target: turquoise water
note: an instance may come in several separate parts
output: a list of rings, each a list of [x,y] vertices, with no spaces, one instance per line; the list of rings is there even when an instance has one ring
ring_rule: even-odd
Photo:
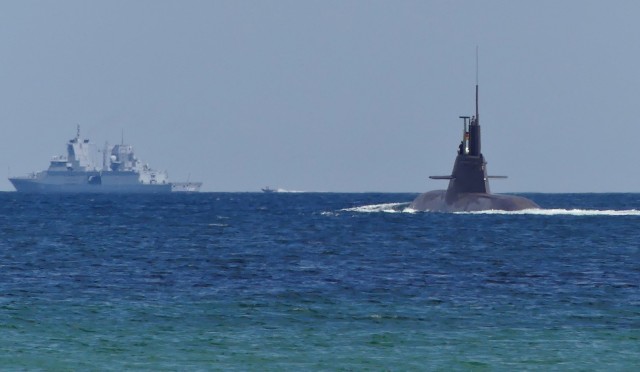
[[[634,370],[640,363],[640,194],[530,194],[543,210],[515,213],[448,214],[414,213],[404,207],[414,194],[248,193],[214,193],[162,196],[45,196],[0,193],[0,365],[9,370],[123,370],[591,370],[595,369]]]

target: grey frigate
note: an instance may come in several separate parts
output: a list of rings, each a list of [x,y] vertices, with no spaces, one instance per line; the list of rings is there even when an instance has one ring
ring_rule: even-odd
[[[101,154],[96,145],[80,136],[80,129],[78,125],[76,137],[68,141],[66,148],[68,154],[52,157],[48,169],[20,177],[10,177],[10,181],[18,192],[43,193],[159,193],[182,192],[198,192],[201,186],[202,182],[170,182],[166,171],[155,170],[138,160],[134,153],[133,146],[123,143],[111,146],[106,145]],[[102,156],[102,164],[99,163]]]
[[[507,178],[503,176],[487,176],[486,162],[481,150],[481,141],[478,104],[478,84],[476,84],[475,116],[460,116],[464,123],[463,135],[454,164],[451,175],[445,176],[430,176],[431,179],[448,180],[449,184],[447,190],[436,190],[421,194],[410,204],[409,208],[420,211],[453,212],[496,210],[512,211],[539,208],[537,204],[526,198],[518,196],[491,194],[489,186],[489,178]]]

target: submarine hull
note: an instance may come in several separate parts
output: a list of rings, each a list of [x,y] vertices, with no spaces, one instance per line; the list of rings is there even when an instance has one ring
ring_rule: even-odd
[[[420,194],[408,207],[418,211],[447,212],[467,212],[491,210],[514,211],[540,208],[536,203],[523,197],[511,195],[504,195],[481,193],[459,193],[453,198],[447,198],[447,190],[436,190]]]

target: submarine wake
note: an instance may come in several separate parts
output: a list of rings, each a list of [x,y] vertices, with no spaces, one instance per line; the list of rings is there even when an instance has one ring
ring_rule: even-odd
[[[640,210],[633,209],[627,210],[600,210],[578,209],[525,209],[523,210],[514,211],[492,210],[465,212],[453,212],[456,214],[482,214],[505,215],[530,215],[553,216],[633,216],[640,216]]]
[[[570,209],[552,208],[553,209],[533,208],[514,211],[496,210],[471,211],[465,212],[461,211],[457,212],[449,212],[450,214],[469,215],[527,215],[550,216],[640,216],[640,210],[635,209],[621,210]],[[414,214],[419,212],[430,213],[448,213],[427,210],[423,211],[418,211],[409,207],[410,203],[382,203],[342,209],[339,211],[346,212],[369,213],[405,213]]]
[[[408,207],[410,203],[406,202],[401,203],[387,203],[367,205],[356,207],[341,209],[340,211],[352,212],[367,213],[376,213],[380,212],[389,213],[415,213],[416,211]]]

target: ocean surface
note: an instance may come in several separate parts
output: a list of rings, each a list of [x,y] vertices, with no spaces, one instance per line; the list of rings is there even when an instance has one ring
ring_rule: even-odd
[[[590,370],[633,371],[640,365],[640,194],[525,194],[543,209],[511,213],[468,213],[454,214],[415,212],[405,208],[417,194],[341,193],[213,193],[158,195],[35,195],[0,192],[0,365],[2,370],[287,370],[370,371],[477,370]]]

